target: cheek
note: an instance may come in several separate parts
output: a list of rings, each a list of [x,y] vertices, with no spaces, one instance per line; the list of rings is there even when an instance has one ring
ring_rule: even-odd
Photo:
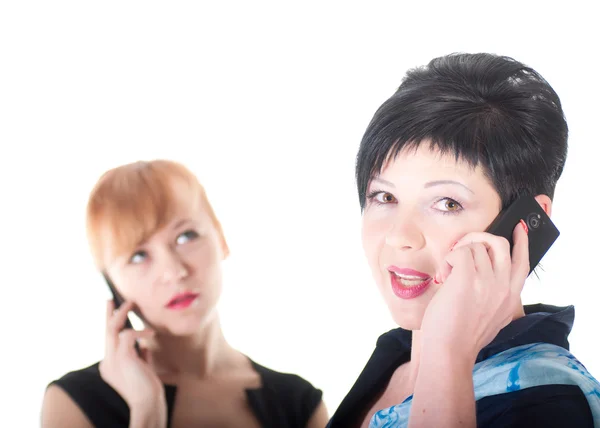
[[[220,272],[220,265],[222,253],[221,252],[216,241],[211,241],[209,242],[205,242],[198,246],[187,251],[185,255],[188,266],[193,266],[194,274],[200,276],[210,276]]]
[[[130,272],[126,275],[122,276],[119,284],[122,291],[121,293],[125,299],[133,301],[137,306],[143,310],[153,306],[157,302],[152,302],[155,297],[152,291],[153,290],[153,286],[151,278],[138,272]]]
[[[462,228],[455,227],[434,227],[425,232],[425,236],[428,248],[433,257],[437,259],[443,259],[449,252],[454,243],[463,236],[467,232],[462,230]]]
[[[366,214],[363,217],[361,234],[363,250],[368,262],[372,269],[378,269],[378,262],[385,244],[386,235],[389,228],[389,222],[382,218],[377,218],[377,216]]]
[[[467,234],[473,232],[480,232],[484,230],[491,221],[485,217],[481,216],[468,216],[453,218],[449,216],[437,220],[440,220],[428,222],[424,228],[424,232],[429,250],[433,257],[438,260],[443,260],[450,251],[453,245]]]
[[[113,283],[116,287],[119,294],[126,300],[132,300],[137,301],[137,297],[139,293],[137,285],[139,281],[139,275],[137,275],[131,270],[121,270],[116,272],[112,271],[108,272],[111,279]]]

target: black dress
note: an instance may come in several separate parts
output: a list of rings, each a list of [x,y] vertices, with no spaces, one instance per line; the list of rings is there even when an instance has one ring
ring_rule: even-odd
[[[551,384],[485,397],[476,402],[477,427],[493,428],[514,427],[522,428],[539,427],[553,428],[564,427],[593,428],[594,424],[590,407],[582,390],[577,385],[555,385]],[[350,428],[359,426],[376,397],[383,391],[396,368],[410,360],[412,332],[398,328],[390,331],[379,337],[375,350],[354,385],[341,403],[329,422],[327,428]],[[503,329],[491,343],[480,351],[476,362],[480,362],[494,355],[514,347],[536,343],[547,343],[569,349],[568,336],[572,328],[574,319],[574,307],[570,306],[563,308],[541,304],[524,306],[526,316],[516,320]]]
[[[260,388],[246,390],[246,397],[253,412],[263,428],[305,428],[309,420],[322,398],[322,391],[314,387],[307,381],[296,375],[277,372],[262,366],[250,360],[262,381]],[[69,373],[51,383],[59,386],[68,394],[92,423],[95,427],[128,427],[130,415],[128,405],[116,391],[100,377],[98,362],[89,367]],[[171,423],[172,415],[177,390],[177,386],[165,385],[165,393],[168,412],[168,427]]]

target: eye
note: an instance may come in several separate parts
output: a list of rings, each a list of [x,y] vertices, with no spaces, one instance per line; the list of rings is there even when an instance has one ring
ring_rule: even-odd
[[[183,244],[199,237],[199,235],[196,231],[192,230],[188,230],[179,235],[178,236],[176,240],[177,244]]]
[[[137,251],[130,257],[129,262],[133,264],[138,264],[143,262],[147,257],[147,253],[144,251]]]
[[[437,210],[441,211],[445,214],[453,214],[459,212],[463,209],[461,203],[451,198],[446,197],[437,201],[434,206]]]
[[[391,193],[382,191],[372,191],[368,196],[369,201],[373,201],[378,204],[386,204],[395,203],[398,201],[397,200]]]

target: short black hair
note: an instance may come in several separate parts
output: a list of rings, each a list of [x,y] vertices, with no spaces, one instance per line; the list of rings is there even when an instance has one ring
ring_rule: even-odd
[[[437,148],[443,153],[450,153],[474,166],[481,164],[486,174],[498,192],[504,208],[521,194],[544,194],[553,199],[556,184],[563,171],[567,153],[568,128],[558,95],[544,78],[533,69],[509,57],[485,53],[470,54],[456,53],[432,59],[428,65],[409,70],[395,93],[376,111],[363,136],[357,156],[356,177],[361,209],[365,208],[367,187],[371,179],[380,172],[387,159],[406,147],[416,148],[424,141],[431,141],[431,148]]]

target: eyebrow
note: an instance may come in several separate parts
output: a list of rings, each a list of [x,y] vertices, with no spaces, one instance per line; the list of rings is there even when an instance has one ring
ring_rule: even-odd
[[[181,227],[183,225],[187,223],[191,223],[193,221],[189,218],[183,218],[175,223],[172,227],[173,229],[177,229]]]
[[[427,188],[433,187],[435,186],[449,184],[458,185],[469,191],[470,193],[474,194],[474,192],[468,187],[462,183],[452,180],[439,180],[435,181],[432,181],[425,184],[424,187]]]
[[[470,192],[474,194],[474,192],[468,187],[462,183],[452,180],[435,180],[437,181],[432,181],[425,184],[423,188],[428,188],[436,186],[449,184],[458,185],[464,188]],[[386,180],[379,177],[376,177],[371,181],[380,183],[395,188],[395,185],[391,182]]]
[[[396,188],[395,187],[395,185],[391,182],[383,179],[379,177],[374,177],[376,178],[373,178],[372,182],[378,182],[382,184],[384,184],[388,186]]]

